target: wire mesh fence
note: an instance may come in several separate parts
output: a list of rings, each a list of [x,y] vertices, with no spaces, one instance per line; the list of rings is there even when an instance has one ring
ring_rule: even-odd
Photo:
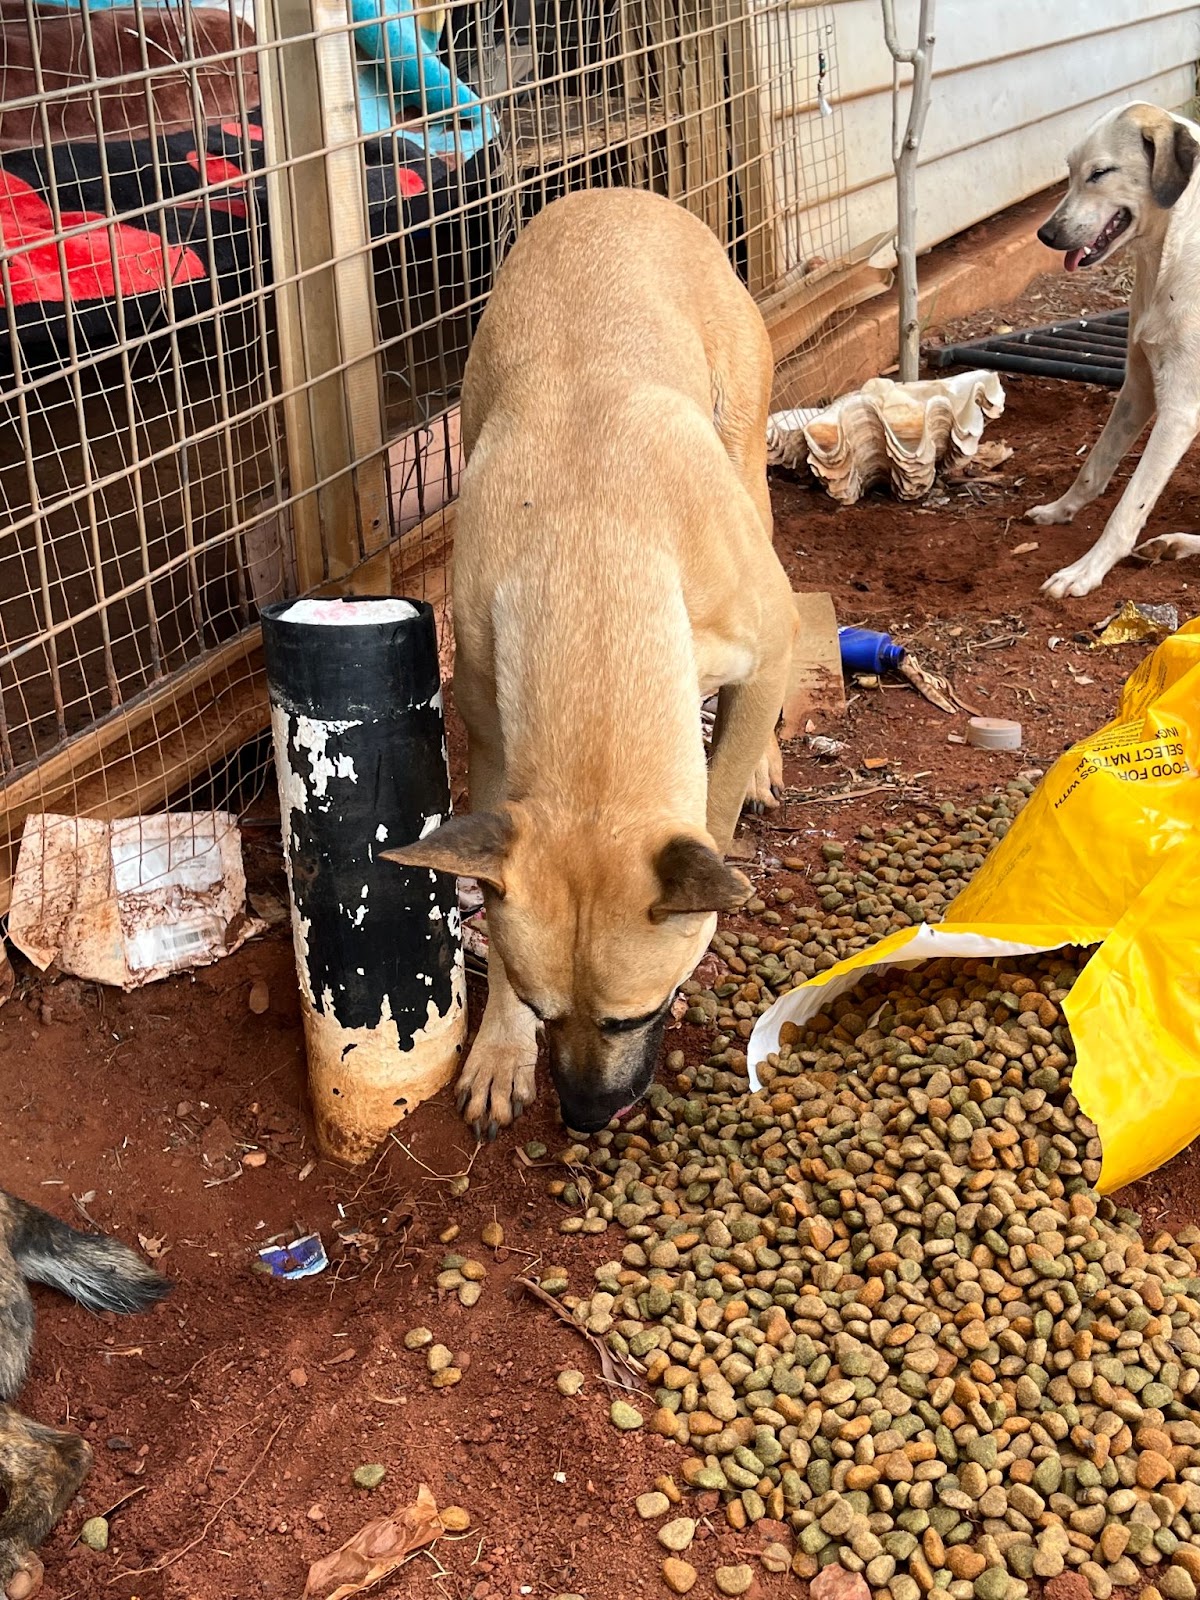
[[[459,453],[456,400],[472,332],[499,265],[522,226],[554,197],[584,186],[626,184],[659,189],[706,220],[763,306],[788,306],[783,349],[818,353],[833,303],[825,291],[848,261],[833,6],[806,0],[474,0],[439,11],[392,0],[142,0],[114,9],[98,0],[0,0],[0,619],[0,915],[8,908],[13,865],[26,818],[45,813],[111,819],[182,805],[241,806],[269,769],[257,609],[285,595],[329,588],[417,594],[445,608]],[[822,391],[819,358],[806,382]]]

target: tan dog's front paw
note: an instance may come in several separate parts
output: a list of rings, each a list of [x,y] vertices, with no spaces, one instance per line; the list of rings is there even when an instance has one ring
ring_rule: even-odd
[[[1025,514],[1027,520],[1040,525],[1066,524],[1071,522],[1075,514],[1075,510],[1065,503],[1064,498],[1054,502],[1030,508]]]
[[[747,790],[743,808],[759,814],[779,806],[784,794],[782,754],[776,737],[772,735],[769,746],[757,766]]]
[[[457,1101],[460,1113],[479,1137],[494,1140],[499,1128],[509,1126],[535,1098],[536,1052],[531,1059],[528,1045],[486,1040],[480,1037],[472,1048],[458,1080]]]

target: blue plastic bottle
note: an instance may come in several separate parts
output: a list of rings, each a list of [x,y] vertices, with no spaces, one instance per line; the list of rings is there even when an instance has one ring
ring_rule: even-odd
[[[840,627],[838,631],[843,671],[857,673],[880,673],[897,669],[906,654],[904,646],[895,643],[887,633],[851,627]]]

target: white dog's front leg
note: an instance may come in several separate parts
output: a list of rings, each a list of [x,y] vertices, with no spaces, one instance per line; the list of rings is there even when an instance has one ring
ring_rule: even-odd
[[[1153,374],[1140,348],[1135,345],[1129,349],[1126,379],[1105,425],[1071,487],[1056,501],[1032,508],[1026,513],[1027,519],[1041,525],[1069,523],[1078,512],[1104,492],[1121,460],[1136,441],[1155,411]]]
[[[1055,599],[1087,595],[1099,585],[1112,567],[1131,553],[1152,508],[1200,428],[1200,407],[1191,406],[1160,411],[1139,464],[1099,540],[1080,560],[1054,574],[1042,587]]]

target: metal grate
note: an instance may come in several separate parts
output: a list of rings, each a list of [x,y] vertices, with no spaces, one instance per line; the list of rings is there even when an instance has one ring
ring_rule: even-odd
[[[1122,310],[1089,318],[1077,319],[950,346],[929,348],[924,352],[929,363],[937,368],[974,367],[1119,387],[1125,379],[1125,356],[1128,332],[1128,310]]]

